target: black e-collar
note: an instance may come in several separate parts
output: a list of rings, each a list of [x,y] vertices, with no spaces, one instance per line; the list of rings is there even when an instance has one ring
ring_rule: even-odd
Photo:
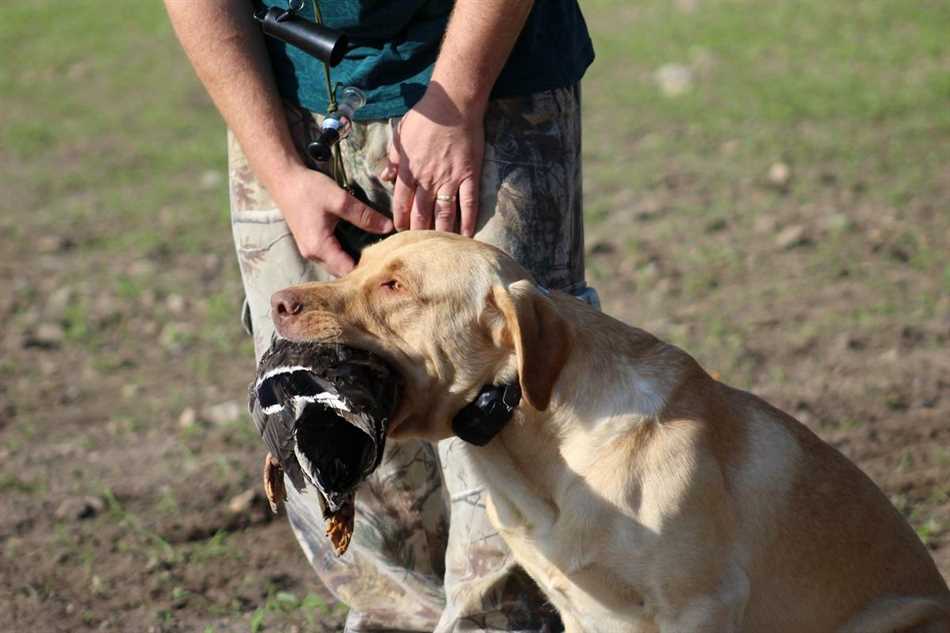
[[[520,384],[517,381],[502,385],[487,385],[483,387],[476,398],[460,410],[452,420],[452,429],[455,435],[464,441],[479,446],[484,446],[503,429],[510,420],[521,399],[522,394]]]

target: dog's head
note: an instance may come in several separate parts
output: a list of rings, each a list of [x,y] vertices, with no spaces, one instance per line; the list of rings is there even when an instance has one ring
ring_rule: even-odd
[[[349,274],[334,282],[305,284],[276,292],[272,299],[272,316],[279,336],[296,341],[335,342],[375,352],[402,375],[404,390],[391,430],[393,436],[417,436],[432,440],[451,436],[451,418],[486,385],[519,381],[527,406],[544,411],[550,404],[553,388],[570,352],[574,329],[559,313],[554,301],[530,279],[530,275],[502,251],[466,237],[432,231],[412,231],[395,235],[365,250],[358,266]]]

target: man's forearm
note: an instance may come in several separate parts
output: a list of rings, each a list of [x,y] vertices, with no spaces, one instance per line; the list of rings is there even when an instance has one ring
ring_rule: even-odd
[[[196,72],[227,124],[236,135],[255,173],[268,188],[276,186],[279,177],[302,164],[293,146],[280,98],[277,92],[261,34],[251,15],[251,3],[246,0],[165,0],[166,8],[177,35]]]
[[[483,113],[494,84],[514,46],[533,5],[533,0],[457,0],[448,25],[445,36],[432,76],[432,81],[442,87],[455,105],[462,112]]]

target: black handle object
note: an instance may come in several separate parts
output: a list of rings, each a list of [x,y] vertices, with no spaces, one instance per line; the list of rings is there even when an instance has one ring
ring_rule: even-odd
[[[254,14],[255,19],[262,23],[263,33],[294,46],[332,66],[337,65],[342,59],[348,48],[347,36],[343,33],[301,18],[293,13],[276,7],[271,7],[265,12],[259,11]]]
[[[332,148],[340,140],[340,134],[336,128],[322,129],[320,135],[317,140],[310,143],[307,147],[307,152],[314,161],[319,162],[328,162],[332,157]]]
[[[318,163],[327,162],[331,159],[333,146],[348,135],[352,128],[352,119],[355,113],[366,104],[366,97],[360,89],[349,86],[342,89],[341,93],[334,109],[326,115],[321,123],[319,137],[308,145],[307,151],[311,158]]]

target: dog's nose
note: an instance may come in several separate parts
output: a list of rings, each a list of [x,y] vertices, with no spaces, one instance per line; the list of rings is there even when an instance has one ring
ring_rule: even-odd
[[[271,298],[272,314],[272,319],[277,322],[286,320],[300,313],[303,308],[303,304],[298,295],[292,289],[284,289],[273,294]]]

